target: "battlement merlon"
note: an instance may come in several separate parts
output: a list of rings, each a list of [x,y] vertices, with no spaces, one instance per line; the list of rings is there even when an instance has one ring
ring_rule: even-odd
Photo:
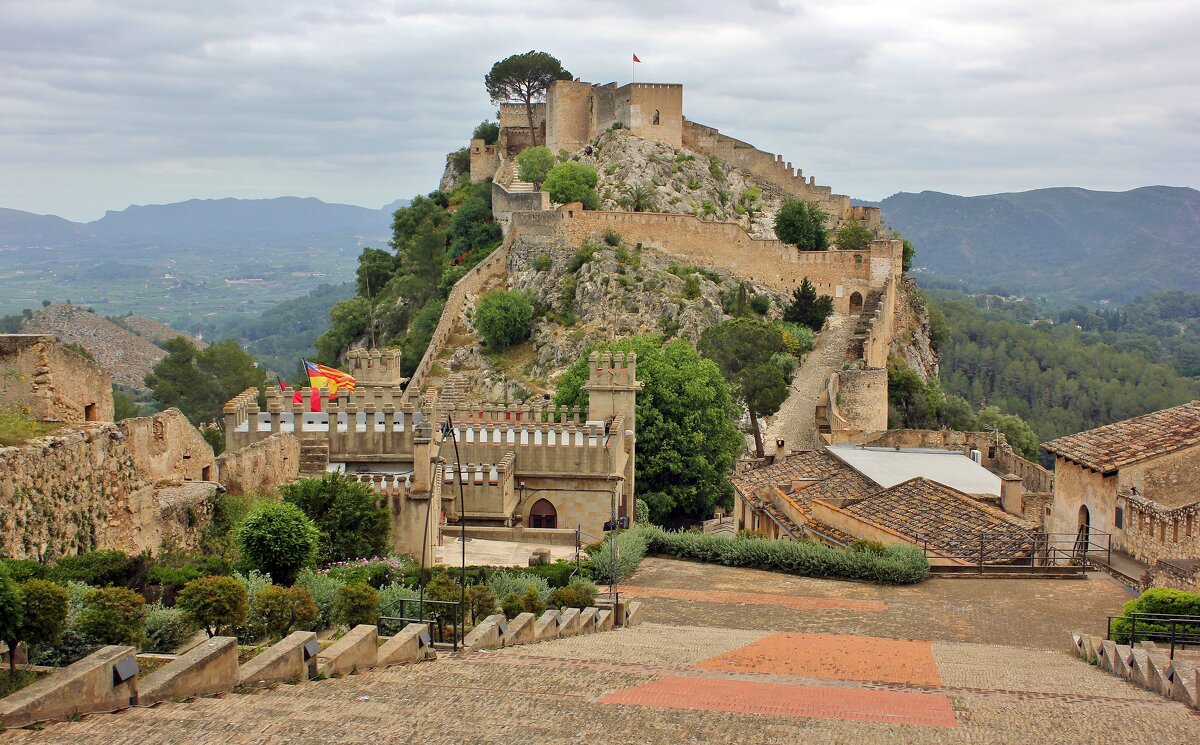
[[[401,349],[352,349],[347,352],[348,372],[355,380],[357,385],[394,386],[403,385],[408,379],[401,376],[400,369]]]
[[[621,390],[636,391],[641,389],[642,383],[636,380],[636,353],[612,352],[592,352],[589,356],[589,379],[582,388],[589,391],[617,391]]]

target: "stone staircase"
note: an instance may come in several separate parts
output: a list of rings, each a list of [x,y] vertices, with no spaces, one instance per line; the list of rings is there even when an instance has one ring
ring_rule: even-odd
[[[522,181],[517,178],[517,165],[515,160],[508,160],[501,168],[497,175],[495,180],[507,189],[511,193],[523,192],[524,193],[531,193],[537,191],[534,184],[526,181]]]
[[[307,439],[301,439],[299,472],[301,477],[310,478],[321,478],[325,473],[329,460],[329,448],[328,441],[323,439]]]
[[[866,341],[870,333],[871,327],[870,322],[879,306],[883,295],[878,291],[871,291],[865,300],[861,313],[855,317],[855,323],[853,332],[846,350],[846,362],[853,362],[864,358],[864,350]]]

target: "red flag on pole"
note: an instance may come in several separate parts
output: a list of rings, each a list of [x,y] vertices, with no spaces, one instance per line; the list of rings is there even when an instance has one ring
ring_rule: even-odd
[[[641,61],[637,56],[636,54],[633,54],[633,62],[638,63],[642,62]]]

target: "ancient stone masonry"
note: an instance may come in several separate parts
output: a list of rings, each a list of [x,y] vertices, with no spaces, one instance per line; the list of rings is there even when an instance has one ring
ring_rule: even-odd
[[[0,405],[11,405],[28,412],[33,418],[45,422],[79,423],[84,421],[111,422],[113,418],[113,404],[111,380],[107,372],[97,364],[56,343],[53,336],[38,334],[0,335]]]
[[[238,472],[229,476],[230,484],[246,482],[251,467],[277,473],[291,470],[275,460],[295,455],[287,438],[326,446],[329,466],[371,485],[392,513],[392,541],[398,551],[432,551],[430,533],[442,519],[464,520],[473,525],[524,526],[567,532],[577,525],[595,535],[600,535],[615,503],[619,515],[633,520],[635,397],[641,386],[636,379],[636,355],[593,354],[589,360],[588,411],[548,408],[539,402],[501,407],[476,406],[432,391],[415,406],[399,387],[365,385],[332,399],[322,390],[320,412],[308,412],[310,390],[301,391],[302,404],[292,404],[293,390],[267,390],[267,411],[259,411],[256,389],[250,389],[231,400],[224,408],[228,464]]]
[[[284,484],[294,481],[300,474],[300,439],[290,432],[279,432],[233,452],[227,452],[216,458],[221,484],[230,494],[265,494]]]
[[[0,552],[18,558],[46,559],[96,548],[114,548],[134,553],[157,549],[166,538],[188,548],[196,548],[201,530],[211,516],[211,501],[217,486],[212,450],[178,410],[170,409],[150,417],[124,420],[118,424],[80,424],[20,447],[0,448]]]

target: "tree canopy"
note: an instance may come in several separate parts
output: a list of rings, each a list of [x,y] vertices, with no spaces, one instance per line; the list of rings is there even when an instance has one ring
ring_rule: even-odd
[[[533,119],[533,103],[543,100],[549,85],[556,80],[570,80],[573,76],[562,65],[560,60],[545,52],[530,51],[526,53],[513,55],[495,63],[485,77],[485,87],[492,103],[519,102],[525,105],[532,146],[537,144]]]
[[[800,251],[822,251],[830,249],[825,226],[827,216],[820,206],[815,203],[796,200],[787,200],[776,215],[774,226],[776,235],[782,242],[793,245]]]
[[[555,158],[548,148],[541,146],[525,148],[517,155],[516,160],[518,168],[518,178],[523,181],[530,182],[540,186],[545,180],[548,173],[555,166]]]
[[[158,362],[146,377],[146,383],[162,407],[177,407],[194,425],[210,419],[220,421],[220,411],[225,402],[249,387],[263,388],[266,378],[265,371],[256,366],[254,359],[234,340],[223,340],[200,350],[190,341],[181,336],[165,341],[163,347],[169,354]]]
[[[525,291],[508,291],[497,288],[484,295],[474,313],[473,324],[490,349],[501,350],[525,340],[529,336],[534,312],[533,305]]]
[[[472,139],[483,139],[486,145],[494,145],[498,140],[500,128],[498,122],[488,120],[484,120],[475,128],[472,134]]]
[[[286,503],[297,506],[315,525],[320,535],[317,557],[322,563],[382,555],[385,551],[390,523],[387,511],[376,507],[376,495],[368,485],[353,480],[341,474],[325,474],[321,479],[303,479],[280,487],[279,491]]]
[[[866,250],[874,239],[874,233],[857,219],[850,219],[835,232],[835,241],[838,248],[844,250]]]
[[[636,495],[648,504],[654,523],[675,524],[686,518],[702,519],[710,517],[715,505],[731,506],[732,492],[727,477],[744,443],[735,423],[740,414],[728,384],[713,361],[702,358],[686,340],[678,339],[665,344],[661,337],[630,337],[595,347],[599,351],[637,352],[637,379],[645,384],[637,397],[637,422],[638,452],[636,467]],[[554,404],[587,406],[587,394],[582,387],[588,377],[587,354],[560,377]]]
[[[783,317],[785,321],[802,325],[814,331],[819,331],[832,311],[832,298],[827,295],[818,295],[815,288],[807,276],[802,281],[801,286],[793,292],[793,300],[783,309]]]
[[[782,331],[777,327],[751,318],[739,317],[706,328],[700,339],[700,351],[706,357],[714,361],[724,376],[732,385],[736,396],[746,405],[754,432],[757,457],[763,457],[764,451],[758,417],[771,415],[777,412],[788,394],[787,373],[771,360],[774,355],[786,352]]]
[[[567,161],[553,167],[542,182],[552,201],[561,204],[572,202],[581,202],[586,208],[593,209],[598,205],[598,199],[595,188],[598,182],[598,175],[592,165],[573,161]]]

